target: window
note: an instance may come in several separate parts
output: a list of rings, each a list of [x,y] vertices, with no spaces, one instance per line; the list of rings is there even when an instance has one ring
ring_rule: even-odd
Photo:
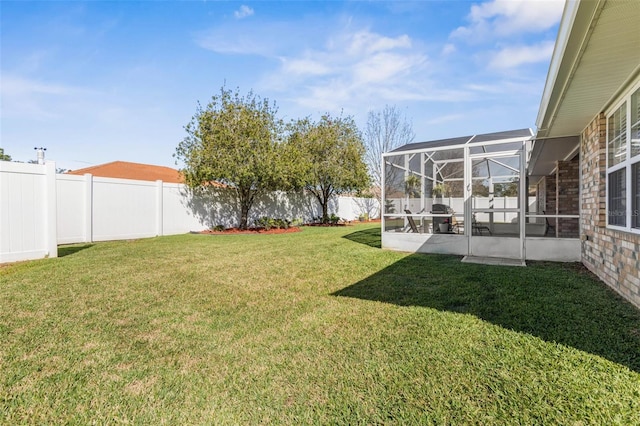
[[[621,102],[607,117],[607,224],[629,230],[634,229],[640,230],[640,88],[637,84],[628,95],[623,98]]]
[[[631,96],[630,108],[631,118],[631,133],[630,137],[631,151],[631,157],[634,157],[640,155],[640,88]]]
[[[631,112],[631,134],[630,139],[632,163],[631,170],[632,191],[631,198],[632,196],[631,226],[636,229],[640,229],[640,88],[631,96],[630,106]]]
[[[609,221],[609,225],[624,226],[626,225],[625,190],[625,184],[626,180],[625,173],[626,169],[621,169],[609,174],[609,207],[608,211]]]
[[[609,168],[623,162],[626,158],[626,110],[626,102],[608,118],[608,162]]]

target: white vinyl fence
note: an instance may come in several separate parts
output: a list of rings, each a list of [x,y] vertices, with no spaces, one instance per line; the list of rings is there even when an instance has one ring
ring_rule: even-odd
[[[38,165],[6,162],[0,160],[0,263],[39,258],[48,256],[57,257],[56,228],[56,209],[55,164]]]
[[[49,162],[44,165],[15,163],[0,161],[0,263],[57,256],[57,244],[141,238],[200,231],[219,225],[226,227],[238,226],[239,212],[232,189],[210,188],[203,192],[194,193],[184,185],[167,183],[95,177],[91,175],[78,176],[55,173],[55,163]],[[264,216],[308,222],[321,215],[320,205],[309,195],[275,192],[257,199],[250,212],[249,224]],[[367,214],[372,218],[379,216],[379,207],[376,199],[340,197],[330,202],[329,211],[346,220],[356,220],[360,215]]]

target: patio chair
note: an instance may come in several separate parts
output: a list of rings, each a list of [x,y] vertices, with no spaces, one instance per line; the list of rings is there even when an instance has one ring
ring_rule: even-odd
[[[554,235],[555,233],[555,226],[551,224],[548,218],[548,217],[545,216],[545,221],[546,223],[545,234],[543,235],[547,236],[549,233],[549,231],[553,231]],[[546,213],[543,209],[543,215],[546,215]]]
[[[493,235],[489,227],[485,225],[482,224],[476,220],[475,213],[472,217],[472,233],[475,232],[482,236],[483,234],[483,230],[484,230],[488,231],[489,235]]]
[[[462,229],[462,233],[464,233],[464,221],[458,221],[454,215],[451,220],[451,230],[457,233],[458,234],[460,234]]]
[[[419,232],[413,217],[411,216],[407,216],[407,219],[409,224],[409,228],[412,232],[416,233],[420,233]],[[409,215],[413,214],[412,213],[410,210],[406,209],[405,208],[405,213]]]

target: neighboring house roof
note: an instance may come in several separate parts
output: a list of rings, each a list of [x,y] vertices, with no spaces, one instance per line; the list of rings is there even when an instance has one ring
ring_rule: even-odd
[[[67,174],[77,175],[92,174],[93,176],[102,177],[152,181],[160,180],[167,183],[184,183],[183,175],[177,170],[169,167],[145,164],[119,161],[112,162],[85,168],[67,172]]]
[[[404,145],[395,149],[390,152],[400,152],[445,147],[450,147],[474,143],[479,143],[483,142],[504,140],[530,138],[533,134],[531,129],[519,129],[506,131],[484,134],[446,139],[422,142],[412,143]]]

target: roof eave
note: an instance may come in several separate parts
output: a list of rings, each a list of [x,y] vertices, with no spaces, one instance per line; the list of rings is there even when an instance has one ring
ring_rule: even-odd
[[[559,28],[558,35],[551,61],[536,122],[537,136],[542,137],[547,137],[556,115],[557,110],[570,84],[581,56],[587,45],[589,35],[593,29],[592,23],[599,10],[603,7],[604,0],[586,1],[567,0]]]

